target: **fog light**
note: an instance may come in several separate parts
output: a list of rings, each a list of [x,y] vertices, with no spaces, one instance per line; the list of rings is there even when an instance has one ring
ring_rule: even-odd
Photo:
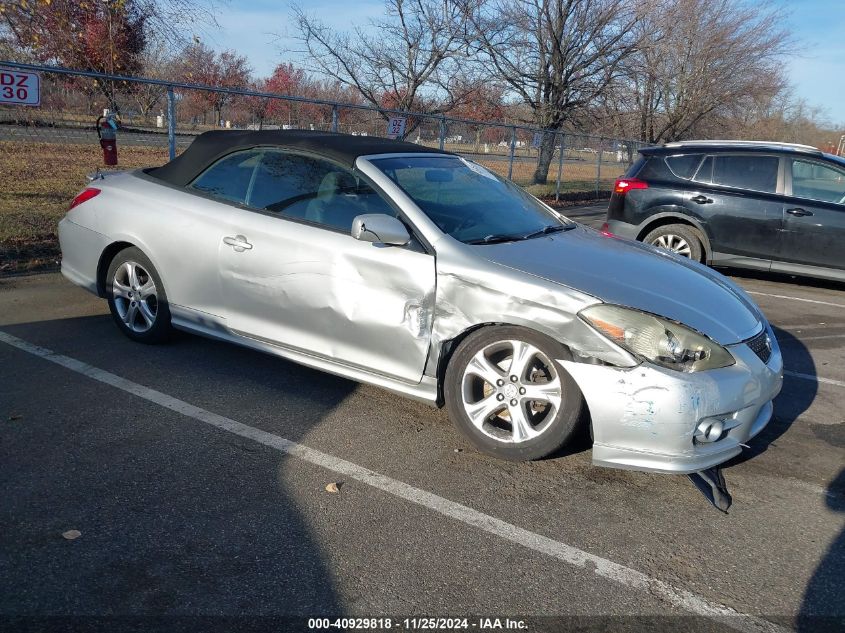
[[[705,419],[699,423],[694,434],[694,441],[701,443],[711,443],[717,441],[722,437],[724,430],[724,421],[716,419]]]

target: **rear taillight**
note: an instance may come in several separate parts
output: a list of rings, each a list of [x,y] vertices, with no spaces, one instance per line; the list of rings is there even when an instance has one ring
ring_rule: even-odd
[[[102,191],[99,189],[90,187],[85,189],[81,192],[71,201],[68,211],[85,202],[93,198],[98,195]]]
[[[608,222],[604,222],[601,227],[600,232],[603,235],[607,237],[614,237],[614,235],[610,230],[609,224]]]
[[[614,192],[620,194],[624,194],[631,190],[640,189],[648,189],[648,185],[647,182],[634,178],[621,178],[616,180],[614,187]]]

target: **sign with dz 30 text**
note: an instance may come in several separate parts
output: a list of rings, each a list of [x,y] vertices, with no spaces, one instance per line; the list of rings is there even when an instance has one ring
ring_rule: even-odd
[[[0,68],[0,104],[36,106],[40,106],[40,78],[38,74],[34,73]]]

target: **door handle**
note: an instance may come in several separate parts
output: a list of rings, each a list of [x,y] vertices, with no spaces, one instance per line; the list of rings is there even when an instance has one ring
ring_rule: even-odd
[[[237,235],[235,236],[227,236],[223,238],[223,242],[227,245],[232,246],[236,252],[241,252],[252,249],[253,245],[248,242],[246,237],[242,235]]]
[[[791,208],[786,210],[787,213],[791,215],[800,217],[805,216],[812,216],[814,212],[806,210],[802,208]]]
[[[692,196],[691,201],[692,201],[699,204],[708,204],[713,202],[713,200],[703,195],[698,195],[693,197]]]

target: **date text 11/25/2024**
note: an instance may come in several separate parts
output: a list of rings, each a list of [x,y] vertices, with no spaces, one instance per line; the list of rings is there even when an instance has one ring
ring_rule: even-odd
[[[463,618],[433,617],[393,618],[372,618],[361,617],[357,618],[308,618],[308,630],[375,630],[379,629],[386,630],[394,629],[407,630],[468,630],[487,631],[510,630],[528,630],[528,625],[523,619],[491,617]]]

